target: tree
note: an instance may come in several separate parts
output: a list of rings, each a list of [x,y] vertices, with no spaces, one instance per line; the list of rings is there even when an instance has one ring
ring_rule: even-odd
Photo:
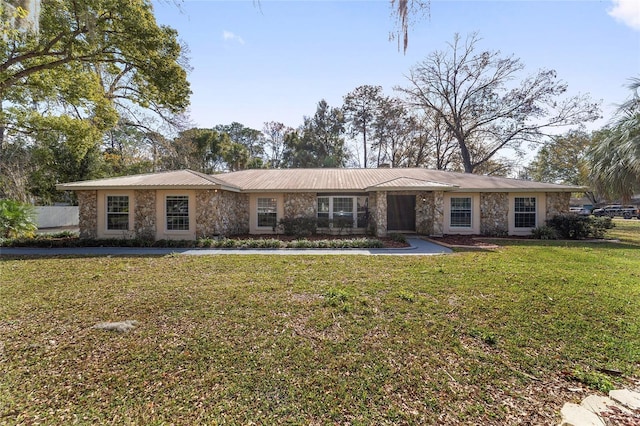
[[[154,152],[149,145],[147,135],[138,128],[121,123],[119,125],[105,133],[102,145],[102,152],[105,165],[104,164],[107,176],[116,176],[146,173],[154,171],[155,157]]]
[[[389,38],[392,40],[397,39],[398,43],[398,49],[400,49],[400,40],[402,40],[403,53],[407,51],[409,38],[408,36],[411,23],[411,17],[419,17],[423,14],[428,13],[430,8],[430,0],[390,0],[392,8],[396,7],[394,14],[397,20],[398,30],[394,33],[390,33]]]
[[[640,88],[640,78],[633,78],[629,87],[634,94],[618,108],[616,119],[609,128],[604,130],[602,138],[594,144],[593,148],[589,153],[591,168],[591,178],[596,188],[606,194],[611,198],[622,198],[623,202],[627,203],[635,191],[640,191],[640,96],[638,92]]]
[[[256,157],[251,157],[249,151],[245,145],[229,140],[221,146],[221,152],[223,160],[226,162],[229,171],[237,171],[247,169],[251,159]]]
[[[168,145],[165,141],[161,162],[163,169],[173,170],[186,168],[205,173],[212,173],[219,168],[222,158],[224,147],[231,143],[228,135],[210,129],[192,128],[180,132]]]
[[[263,133],[261,131],[247,127],[242,124],[237,122],[234,122],[228,125],[218,125],[214,127],[214,130],[220,133],[226,133],[229,137],[231,141],[245,147],[248,156],[247,161],[254,161],[255,158],[263,159],[265,154],[264,147],[265,141]],[[233,149],[237,152],[237,148]]]
[[[588,174],[587,153],[592,144],[592,136],[583,131],[570,131],[565,134],[552,137],[550,141],[544,144],[528,167],[531,178],[537,181],[581,186],[588,185]]]
[[[86,147],[82,155],[78,156],[74,147],[64,141],[69,137],[62,131],[50,131],[45,135],[41,135],[38,144],[30,146],[31,154],[30,160],[37,165],[31,172],[28,179],[28,192],[38,198],[42,204],[50,204],[54,202],[68,201],[66,194],[56,190],[56,184],[63,182],[69,182],[106,177],[103,155],[98,144],[92,144]]]
[[[19,202],[14,200],[5,199],[0,201],[0,237],[7,238],[17,238],[23,236],[32,236],[37,229],[37,225],[35,219],[35,211],[32,205]]]
[[[305,117],[304,122],[300,129],[285,136],[284,143],[283,162],[285,167],[293,168],[304,167],[344,167],[348,158],[343,135],[345,131],[345,119],[341,109],[330,107],[324,99],[319,102],[314,117]]]
[[[307,145],[313,147],[313,151],[316,161],[316,167],[344,167],[348,156],[345,147],[345,142],[343,136],[345,132],[345,121],[342,109],[330,107],[324,99],[319,102],[314,116],[310,118],[305,118],[305,122],[303,126],[303,139]]]
[[[0,3],[0,157],[1,164],[9,143],[13,143],[20,136],[29,140],[29,144],[52,143],[47,134],[52,133],[75,164],[81,164],[87,154],[94,153],[105,133],[116,125],[123,111],[152,111],[163,120],[186,109],[190,93],[182,50],[175,30],[156,24],[150,1],[144,0],[60,0],[42,2],[37,28],[12,28],[11,14],[23,16],[22,8],[12,8],[5,2]]]
[[[270,153],[266,155],[266,163],[268,167],[275,168],[280,168],[283,158],[284,141],[287,134],[293,132],[293,128],[286,127],[283,123],[272,121],[270,122],[265,122],[262,132],[266,136],[265,145],[270,149]]]
[[[314,155],[314,147],[306,144],[309,140],[303,140],[301,133],[302,129],[298,129],[286,134],[283,141],[283,157],[282,166],[288,168],[296,168],[317,167],[316,157]]]
[[[385,97],[379,100],[377,113],[372,124],[373,130],[372,134],[373,138],[372,150],[377,150],[376,162],[377,168],[384,164],[388,164],[392,167],[410,167],[414,165],[411,162],[419,149],[416,149],[418,145],[418,141],[416,136],[417,124],[416,120],[405,107],[402,101],[397,98]]]
[[[349,126],[349,135],[354,137],[362,134],[363,144],[363,152],[364,168],[367,168],[367,161],[368,157],[367,146],[367,136],[372,131],[374,122],[379,110],[382,99],[382,86],[376,86],[364,85],[358,87],[344,97],[344,102],[343,109],[346,121]]]
[[[581,124],[596,119],[599,112],[599,105],[589,102],[587,97],[575,96],[559,101],[558,97],[567,92],[566,84],[558,80],[555,71],[543,70],[522,80],[518,86],[512,82],[524,67],[520,60],[512,57],[501,57],[499,52],[485,51],[477,52],[478,35],[472,33],[463,44],[457,34],[448,51],[436,51],[412,69],[408,78],[411,86],[398,89],[405,93],[413,106],[424,109],[444,122],[456,141],[458,152],[465,172],[472,173],[506,147],[517,151],[523,142],[538,142],[547,129]]]

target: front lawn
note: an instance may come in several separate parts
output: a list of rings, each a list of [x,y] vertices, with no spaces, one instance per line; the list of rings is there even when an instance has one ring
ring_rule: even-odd
[[[170,424],[558,424],[561,404],[616,386],[631,386],[640,373],[640,229],[616,227],[623,244],[515,241],[497,250],[431,257],[305,256],[196,256],[2,259],[0,269],[0,424]],[[137,328],[122,334],[91,328],[100,321],[139,320]]]

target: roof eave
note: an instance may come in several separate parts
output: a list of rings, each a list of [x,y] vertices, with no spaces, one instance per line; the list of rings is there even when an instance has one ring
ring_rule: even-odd
[[[452,192],[468,192],[472,193],[479,192],[510,193],[529,193],[552,192],[581,192],[587,190],[581,187],[569,188],[545,188],[539,187],[537,188],[458,188],[452,189]]]
[[[73,191],[96,190],[105,190],[109,191],[114,190],[190,190],[224,190],[234,192],[240,192],[239,188],[223,185],[210,184],[196,185],[111,185],[107,186],[103,185],[88,185],[84,186],[80,185],[64,184],[57,184],[56,189],[60,191]]]

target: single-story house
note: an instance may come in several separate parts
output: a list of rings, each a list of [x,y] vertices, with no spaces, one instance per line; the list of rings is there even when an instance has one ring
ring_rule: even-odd
[[[571,192],[580,191],[579,187],[417,168],[379,168],[375,169],[256,169],[209,175],[188,170],[172,171],[61,184],[56,187],[60,190],[75,191],[79,202],[81,236],[96,238],[142,237],[156,239],[186,239],[243,234],[270,234],[279,232],[275,227],[281,219],[301,217],[316,218],[321,231],[336,232],[346,227],[351,234],[369,231],[381,237],[394,232],[410,232],[433,236],[448,234],[511,235],[529,235],[533,228],[544,225],[546,219],[563,212],[568,212]]]

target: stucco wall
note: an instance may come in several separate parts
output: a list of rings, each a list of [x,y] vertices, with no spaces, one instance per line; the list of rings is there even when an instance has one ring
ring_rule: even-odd
[[[97,238],[97,220],[98,216],[97,211],[97,191],[77,191],[76,195],[77,195],[79,206],[79,218],[80,238]]]
[[[480,231],[481,235],[499,236],[508,234],[509,199],[508,193],[481,193],[480,198]]]
[[[154,239],[157,232],[156,191],[154,190],[135,190],[134,193],[133,207],[134,215],[134,229],[135,235],[139,238],[150,239]]]

